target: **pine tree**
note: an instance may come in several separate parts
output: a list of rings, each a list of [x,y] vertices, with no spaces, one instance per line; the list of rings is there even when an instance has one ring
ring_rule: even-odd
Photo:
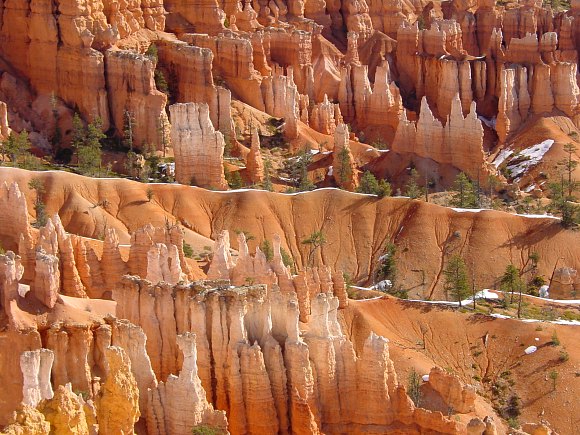
[[[42,195],[44,195],[45,191],[45,186],[42,180],[38,178],[34,178],[29,181],[28,186],[30,189],[35,191],[36,195],[34,204],[34,208],[36,213],[36,220],[33,224],[34,228],[39,228],[45,226],[47,222],[48,218],[46,211],[46,206],[42,199]]]
[[[267,261],[272,261],[274,256],[273,249],[272,245],[270,241],[266,239],[264,239],[260,246],[261,251],[263,252],[265,256]]]
[[[169,124],[165,115],[166,114],[162,114],[159,118],[158,123],[158,130],[160,137],[160,142],[163,149],[163,156],[165,159],[167,149],[170,145],[169,140],[169,134],[168,136],[167,131]]]
[[[273,184],[271,180],[271,176],[272,164],[269,158],[267,158],[264,162],[264,177],[263,186],[264,190],[271,191],[273,191]]]
[[[365,172],[361,178],[359,186],[356,192],[376,195],[380,198],[391,195],[392,191],[390,183],[383,179],[377,180],[375,176],[369,171],[365,171]]]
[[[12,162],[12,167],[17,167],[20,159],[31,147],[27,130],[23,130],[19,133],[11,132],[7,139],[2,143],[3,147],[2,153],[8,156]]]
[[[312,190],[315,186],[310,180],[308,174],[308,168],[312,159],[311,153],[305,148],[299,152],[296,156],[284,162],[284,172],[286,172],[292,183],[299,191]]]
[[[345,146],[340,150],[338,155],[340,164],[339,168],[337,168],[339,185],[341,187],[345,185],[349,182],[352,177],[352,157],[350,153],[348,148]]]
[[[454,185],[454,193],[452,196],[451,204],[456,207],[463,208],[475,208],[478,206],[477,201],[477,195],[474,188],[473,184],[465,174],[462,171],[456,178]]]
[[[455,254],[450,259],[444,272],[445,282],[445,289],[448,295],[452,295],[453,299],[459,302],[459,306],[461,307],[461,301],[470,294],[469,282],[466,264],[461,256]]]
[[[86,132],[82,133],[78,132],[76,140],[73,134],[73,143],[77,144],[81,143],[81,145],[77,145],[78,167],[82,174],[92,176],[100,174],[102,150],[101,149],[101,141],[106,137],[102,130],[102,121],[97,117],[94,121],[87,126]],[[74,122],[73,120],[73,132],[74,134]],[[80,141],[81,137],[83,139],[82,144]]]
[[[422,394],[421,389],[421,378],[417,372],[414,367],[413,367],[409,373],[408,378],[408,385],[407,389],[409,397],[413,400],[415,407],[420,407],[421,405]]]
[[[124,114],[124,123],[123,140],[123,144],[131,151],[133,151],[134,142],[133,139],[133,133],[135,125],[135,118],[133,113],[125,109]]]
[[[310,251],[308,257],[308,263],[311,267],[313,264],[313,256],[315,251],[319,248],[326,243],[326,237],[322,231],[315,231],[308,237],[302,241],[302,244],[309,245],[310,247]]]
[[[510,303],[513,303],[514,295],[515,292],[519,292],[518,313],[518,318],[520,317],[521,309],[522,293],[525,287],[525,283],[520,276],[520,270],[512,264],[509,264],[506,269],[500,280],[500,287],[502,291],[511,293]]]
[[[410,178],[406,185],[405,190],[406,195],[412,199],[414,199],[422,197],[424,192],[422,188],[418,185],[419,174],[417,170],[413,168],[410,173]]]
[[[239,189],[243,187],[243,181],[239,171],[235,171],[231,172],[230,171],[226,171],[225,173],[225,177],[230,189]]]
[[[388,280],[391,284],[390,287],[391,289],[395,287],[397,277],[396,252],[396,245],[392,243],[388,243],[385,249],[383,254],[380,258],[379,263],[379,267],[377,271],[377,280],[380,281]]]

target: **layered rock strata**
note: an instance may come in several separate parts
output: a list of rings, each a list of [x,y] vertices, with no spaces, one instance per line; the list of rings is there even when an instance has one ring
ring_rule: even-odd
[[[176,180],[183,184],[191,184],[206,188],[210,187],[216,189],[227,189],[227,183],[225,179],[223,165],[223,157],[225,145],[224,137],[221,132],[215,131],[209,117],[209,108],[207,104],[185,103],[170,106],[172,128],[171,133],[175,156],[175,172]]]

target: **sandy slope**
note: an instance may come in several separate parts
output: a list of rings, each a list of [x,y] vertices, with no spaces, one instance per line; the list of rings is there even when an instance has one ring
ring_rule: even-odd
[[[490,394],[490,386],[500,379],[513,382],[513,391],[519,395],[522,401],[522,421],[535,422],[545,419],[561,434],[574,434],[580,424],[580,404],[578,400],[580,357],[577,341],[579,327],[540,323],[526,323],[509,319],[497,319],[487,316],[460,313],[453,309],[417,302],[410,302],[388,298],[367,301],[352,301],[344,314],[345,330],[355,342],[358,351],[371,330],[390,339],[390,354],[401,382],[406,383],[408,370],[413,367],[421,374],[426,374],[434,364],[445,368],[460,376],[464,382],[475,385],[481,394]],[[549,374],[553,370],[558,372],[555,392]],[[532,345],[539,347],[535,353],[526,356],[523,350]],[[555,331],[560,341],[559,347],[550,344]],[[560,361],[560,352],[568,352],[568,361]],[[477,378],[490,381],[481,383]]]
[[[276,194],[262,191],[214,192],[189,186],[158,184],[143,184],[122,179],[93,179],[62,172],[32,172],[2,167],[0,171],[0,181],[17,181],[27,197],[30,213],[34,213],[32,203],[34,196],[26,186],[32,177],[42,178],[46,186],[45,202],[49,213],[59,213],[67,231],[89,237],[98,238],[105,226],[117,228],[122,243],[128,243],[130,232],[149,222],[160,226],[167,220],[180,222],[186,229],[186,238],[200,254],[223,229],[248,231],[256,238],[250,241],[250,249],[275,234],[280,234],[286,247],[292,254],[299,268],[304,267],[309,247],[301,243],[313,231],[322,230],[328,240],[316,259],[348,273],[362,283],[366,280],[387,242],[394,241],[398,247],[399,276],[412,295],[441,297],[443,260],[456,252],[464,256],[469,267],[476,272],[476,286],[491,288],[510,261],[520,268],[526,263],[529,252],[536,251],[540,254],[539,272],[550,278],[555,263],[580,268],[580,232],[563,230],[556,219],[528,218],[495,211],[463,212],[404,198],[378,198],[330,189],[295,195]],[[154,190],[154,198],[148,203],[146,193],[148,187]],[[14,234],[2,234],[0,228],[0,235],[17,242]]]

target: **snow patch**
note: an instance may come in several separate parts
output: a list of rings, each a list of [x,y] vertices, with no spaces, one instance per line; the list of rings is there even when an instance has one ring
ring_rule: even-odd
[[[496,128],[496,118],[492,118],[490,119],[486,118],[483,116],[479,115],[478,118],[481,122],[483,122],[486,126],[495,130]]]
[[[544,155],[548,152],[554,143],[554,139],[548,139],[531,147],[524,149],[514,156],[508,165],[507,168],[510,172],[515,182],[518,182],[529,169],[539,164]],[[515,160],[515,163],[511,163]]]
[[[525,354],[529,355],[530,354],[535,353],[537,351],[537,347],[535,346],[530,346],[524,350]]]
[[[326,175],[331,176],[333,175],[333,166],[329,166],[328,170],[328,174]]]
[[[508,149],[504,149],[497,155],[492,164],[497,168],[509,157],[513,154],[513,151]]]
[[[456,212],[463,213],[468,212],[466,213],[472,212],[470,213],[475,213],[487,210],[490,210],[488,209],[475,209],[457,208],[450,208]]]

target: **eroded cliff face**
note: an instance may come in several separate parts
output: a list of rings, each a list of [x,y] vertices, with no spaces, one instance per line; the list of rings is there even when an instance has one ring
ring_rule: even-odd
[[[292,150],[327,143],[331,151],[337,124],[349,123],[352,133],[372,151],[371,144],[388,144],[396,159],[431,161],[443,172],[465,172],[472,178],[503,177],[490,163],[504,148],[518,145],[515,139],[537,117],[563,115],[576,127],[580,92],[577,82],[578,6],[574,3],[568,12],[543,8],[536,2],[526,2],[506,8],[487,2],[449,2],[439,8],[422,1],[321,1],[295,2],[183,0],[120,3],[97,0],[84,6],[67,0],[52,8],[39,1],[28,3],[10,2],[0,7],[0,52],[7,63],[0,68],[0,102],[0,136],[9,135],[8,120],[16,131],[30,130],[35,147],[47,153],[69,144],[72,114],[77,110],[87,122],[101,117],[104,128],[118,140],[130,138],[137,151],[146,147],[167,151],[169,143],[169,103],[207,104],[210,124],[235,146],[239,139],[250,146],[252,133],[236,130],[231,113],[232,102],[241,102],[282,121],[280,129]],[[225,189],[218,147],[203,147],[202,168],[201,185]],[[179,181],[189,185],[193,171],[188,157],[177,161]],[[356,157],[357,170],[382,156],[373,153]],[[260,182],[251,165],[248,182]],[[352,190],[357,187],[354,182],[333,184]],[[183,145],[175,143],[174,152],[183,156]],[[533,179],[516,179],[517,183],[532,185]],[[442,180],[435,188],[445,189],[449,183]],[[258,160],[255,149],[250,165]],[[126,121],[132,120],[129,134]]]
[[[235,433],[335,433],[369,431],[383,433],[391,430],[457,433],[462,430],[458,423],[438,413],[415,407],[398,381],[389,353],[388,340],[371,333],[358,355],[339,324],[339,312],[348,302],[344,280],[333,276],[327,267],[312,268],[293,276],[282,259],[280,239],[275,237],[271,262],[259,249],[250,255],[243,232],[239,234],[237,259],[230,255],[229,237],[224,232],[216,245],[209,273],[219,279],[189,282],[184,274],[178,283],[160,282],[156,285],[140,276],[125,276],[105,289],[112,292],[113,302],[62,294],[56,272],[64,259],[38,250],[33,285],[19,283],[24,274],[20,257],[11,252],[0,256],[0,287],[3,297],[1,320],[8,326],[0,335],[0,349],[5,358],[0,380],[10,393],[0,404],[0,423],[8,425],[3,433],[44,432],[89,434],[94,432],[130,433],[139,419],[150,434],[166,433],[185,434],[201,424]],[[181,237],[172,228],[158,229],[148,226],[134,233],[126,269],[136,274],[160,277],[160,248]],[[445,389],[445,379],[438,383],[434,374],[433,386],[449,404],[472,413],[472,402],[459,393],[463,385],[456,379],[452,389]],[[38,232],[39,245],[57,252],[60,237],[72,237],[63,231],[56,231],[61,222],[55,218]],[[119,259],[118,242],[113,231],[107,233],[106,255]],[[53,269],[45,274],[38,264],[49,264]],[[180,255],[176,251],[169,264],[176,264]],[[368,400],[368,406],[359,406],[361,396]],[[38,234],[30,231],[33,241]]]

